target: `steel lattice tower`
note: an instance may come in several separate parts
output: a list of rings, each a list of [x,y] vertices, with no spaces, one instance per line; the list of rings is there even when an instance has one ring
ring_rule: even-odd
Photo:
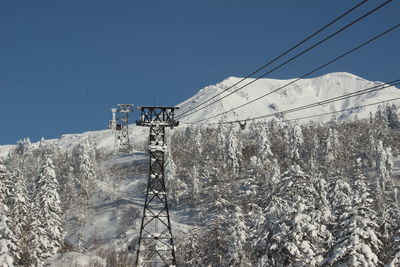
[[[129,136],[129,113],[133,112],[132,107],[133,109],[133,104],[118,104],[118,109],[116,110],[118,115],[117,120],[115,131],[115,149],[116,153],[130,153],[132,148],[130,143]]]
[[[180,123],[174,120],[174,111],[178,107],[139,107],[141,111],[140,120],[136,122],[138,126],[145,126],[150,127],[149,145],[150,165],[147,191],[144,204],[143,216],[141,224],[139,241],[137,252],[136,266],[176,266],[175,249],[173,241],[168,205],[164,177],[164,153],[166,148],[165,141],[165,127],[173,128]]]

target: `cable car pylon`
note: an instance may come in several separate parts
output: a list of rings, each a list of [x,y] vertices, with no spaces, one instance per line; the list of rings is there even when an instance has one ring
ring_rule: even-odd
[[[149,144],[150,165],[148,182],[144,205],[143,214],[140,231],[140,235],[137,250],[136,266],[176,266],[175,250],[172,233],[164,176],[164,155],[166,147],[165,140],[165,127],[173,128],[179,125],[179,122],[174,120],[174,110],[179,107],[143,107],[138,107],[140,110],[140,119],[135,123],[139,126],[143,126],[150,127]]]

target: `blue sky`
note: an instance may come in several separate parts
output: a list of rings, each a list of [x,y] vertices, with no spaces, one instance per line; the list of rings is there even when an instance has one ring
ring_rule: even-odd
[[[230,76],[244,76],[356,4],[359,1],[339,0],[332,1],[310,0],[305,1],[291,0],[278,1],[254,0],[249,1],[237,0],[170,1],[80,0],[57,1],[51,0],[25,1],[19,0],[1,0],[0,5],[0,90],[1,94],[0,117],[0,144],[9,144],[28,136],[35,142],[41,137],[54,138],[66,133],[75,133],[106,128],[110,116],[110,108],[118,103],[132,103],[138,105],[152,105],[156,95],[156,105],[175,105],[190,97],[205,86],[216,83]],[[331,58],[400,22],[400,1],[393,2],[328,42],[324,45],[267,77],[274,78],[289,78],[298,77]],[[400,60],[400,31],[397,30],[315,75],[338,71],[350,72],[370,80],[388,81],[399,78]],[[350,20],[383,2],[376,0],[372,0],[338,25],[343,25]]]

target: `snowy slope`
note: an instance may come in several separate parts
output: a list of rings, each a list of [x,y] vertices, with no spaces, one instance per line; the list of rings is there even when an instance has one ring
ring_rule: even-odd
[[[130,138],[136,152],[129,156],[110,156],[98,163],[103,171],[102,176],[98,181],[89,202],[91,206],[81,215],[76,211],[65,215],[65,222],[66,240],[71,244],[75,243],[77,231],[82,231],[88,251],[84,254],[69,253],[56,257],[50,261],[53,266],[71,266],[80,256],[82,262],[88,262],[108,248],[119,248],[123,250],[128,250],[133,255],[135,251],[134,247],[137,243],[138,229],[140,223],[148,172],[148,156],[144,151],[148,136],[148,128],[132,126]],[[240,119],[273,113],[302,105],[319,101],[374,86],[380,83],[366,80],[348,73],[332,73],[317,78],[301,80],[279,92],[225,116],[224,120]],[[262,79],[214,105],[182,121],[193,121],[214,115],[246,102],[289,82],[291,80],[284,80]],[[372,93],[293,114],[288,115],[289,118],[333,111],[358,105],[362,105],[399,96],[400,92],[398,88],[389,88],[381,91]],[[57,139],[45,140],[49,144],[54,145],[62,150],[73,146],[87,137],[95,144],[97,149],[112,152],[114,143],[112,130],[101,130],[77,134],[66,134]],[[231,77],[216,85],[209,86],[199,91],[195,96],[180,104],[180,113],[220,92],[240,79]],[[174,235],[178,236],[194,223],[191,218],[189,209],[176,210],[171,209],[171,217]],[[367,117],[370,111],[374,111],[376,106],[358,111],[358,117]],[[13,146],[0,146],[0,158],[6,155]],[[351,118],[355,114],[344,114],[344,118]],[[319,120],[329,120],[330,116],[326,116]],[[76,216],[81,216],[79,224]],[[221,118],[216,118],[212,121],[217,121]]]
[[[95,146],[95,148],[99,150],[112,151],[114,147],[114,134],[112,130],[100,130],[96,131],[90,131],[82,133],[72,134],[65,134],[57,139],[51,139],[45,140],[45,144],[53,145],[58,148],[62,151],[66,149],[70,148],[77,144],[86,138],[90,139]],[[130,125],[130,139],[133,144],[133,148],[136,150],[140,150],[148,137],[148,129],[141,127]],[[14,145],[2,145],[0,148],[0,159],[6,157],[10,149],[14,148]],[[39,142],[33,143],[33,147],[37,147],[39,144]],[[29,136],[29,133],[26,134]]]
[[[343,72],[327,74],[316,78],[300,80],[272,94],[246,106],[218,117],[212,119],[206,122],[216,122],[221,121],[240,120],[273,113],[278,112],[342,95],[368,88],[381,84],[381,82],[369,81],[355,75]],[[201,119],[206,118],[238,106],[265,94],[287,84],[295,79],[284,80],[270,79],[261,79],[221,100],[220,98],[254,79],[248,79],[212,100],[213,101],[218,100],[218,102],[182,119],[182,122],[194,122]],[[364,105],[400,96],[400,90],[394,87],[390,87],[382,90],[358,96],[294,113],[287,114],[287,118],[290,119],[322,113],[331,112],[353,107]],[[202,89],[195,95],[189,99],[179,104],[180,108],[178,114],[190,109],[221,92],[241,79],[236,77],[229,77],[229,78],[215,85],[208,86]],[[348,119],[352,118],[357,114],[359,118],[364,118],[368,116],[370,111],[375,111],[377,106],[370,106],[359,110],[347,111],[337,115],[342,119]],[[330,116],[312,118],[317,121],[326,121],[330,119]]]

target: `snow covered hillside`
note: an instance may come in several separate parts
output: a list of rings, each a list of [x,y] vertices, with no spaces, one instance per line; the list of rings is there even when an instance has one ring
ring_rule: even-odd
[[[400,120],[400,105],[384,105],[358,111],[358,119],[350,120],[355,114],[343,114],[342,121],[330,118],[321,118],[330,122],[322,124],[299,124],[278,119],[258,124],[249,123],[244,130],[235,125],[222,125],[207,127],[181,126],[166,130],[167,146],[165,153],[165,178],[178,266],[286,266],[292,264],[312,266],[351,266],[351,262],[365,266],[397,266],[400,261]],[[147,149],[149,128],[131,125],[129,135],[133,150],[127,155],[114,155],[114,134],[111,129],[63,135],[59,138],[30,143],[29,139],[20,140],[16,145],[0,146],[0,206],[0,250],[0,267],[7,260],[8,266],[95,267],[113,267],[134,266],[149,170],[149,156]],[[347,73],[333,73],[313,79],[304,80],[236,113],[229,114],[223,119],[232,120],[272,113],[374,86],[378,84]],[[289,81],[265,79],[184,120],[192,121],[217,114],[281,86]],[[398,88],[389,88],[381,91],[357,97],[288,116],[290,118],[322,112],[327,112],[395,97],[400,93]],[[229,78],[219,84],[207,87],[181,105],[181,112],[194,106],[239,80],[239,78]],[[360,120],[371,112],[373,116],[367,120]]]
[[[282,111],[335,97],[375,86],[383,83],[375,81],[369,81],[355,75],[343,72],[337,72],[324,75],[316,78],[300,80],[270,95],[255,102],[219,117],[213,118],[207,122],[212,122],[236,120],[240,120]],[[249,79],[243,82],[217,97],[214,101],[218,99],[218,102],[200,111],[186,117],[181,121],[192,122],[218,114],[224,111],[229,110],[265,94],[288,83],[295,79],[285,80],[269,79],[265,78],[257,81],[237,92],[221,100],[220,98],[254,79]],[[392,87],[332,103],[293,113],[287,115],[288,119],[341,110],[348,108],[364,105],[400,96],[400,89],[393,87]],[[216,95],[237,82],[243,78],[230,77],[229,78],[215,85],[211,85],[202,89],[195,95],[189,99],[179,104],[180,108],[178,114],[190,109]],[[371,106],[356,110],[344,112],[337,117],[345,120],[353,117],[356,115],[360,118],[364,118],[368,116],[370,111],[375,111],[376,106]],[[328,121],[331,116],[324,116],[313,118],[318,121]]]

